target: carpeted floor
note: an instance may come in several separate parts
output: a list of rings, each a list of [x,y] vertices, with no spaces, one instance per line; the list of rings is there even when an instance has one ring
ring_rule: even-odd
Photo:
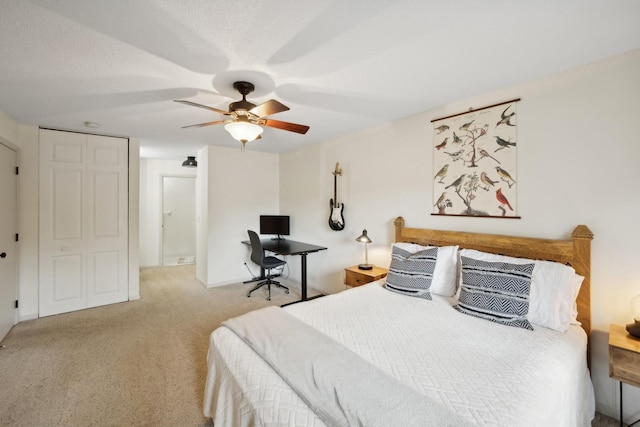
[[[212,421],[201,415],[209,333],[225,319],[268,305],[279,305],[299,299],[295,289],[288,295],[277,289],[272,290],[272,302],[266,301],[266,290],[256,291],[250,299],[245,294],[254,285],[242,284],[206,289],[194,279],[194,265],[141,269],[141,300],[27,321],[17,324],[5,338],[0,353],[0,426],[210,426]],[[598,414],[592,427],[617,427],[618,421]]]
[[[272,302],[266,301],[266,290],[255,291],[250,299],[245,294],[254,284],[242,284],[206,289],[194,279],[194,265],[141,269],[141,300],[134,301],[22,322],[15,326],[1,343],[5,346],[0,351],[0,426],[204,426],[212,423],[202,415],[202,405],[209,334],[225,319],[271,304],[279,305],[299,299],[294,288],[288,296],[281,290],[272,289]]]
[[[599,413],[595,413],[597,414],[592,422],[592,427],[619,427],[619,421],[613,418],[603,415]]]

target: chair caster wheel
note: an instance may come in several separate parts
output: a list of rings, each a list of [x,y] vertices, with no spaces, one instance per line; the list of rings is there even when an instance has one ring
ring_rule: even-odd
[[[271,301],[271,298],[269,297],[268,296],[267,301]]]
[[[289,290],[287,290],[286,289],[285,294],[289,294]]]
[[[248,299],[251,295],[250,292],[249,294],[247,294]]]

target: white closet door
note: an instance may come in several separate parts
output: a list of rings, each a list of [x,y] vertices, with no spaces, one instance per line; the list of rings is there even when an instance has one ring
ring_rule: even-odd
[[[88,307],[92,307],[125,301],[128,299],[128,141],[121,138],[88,135],[87,177],[89,182],[86,188],[87,230],[88,237],[87,244],[87,289]]]
[[[127,186],[128,140],[124,139],[50,130],[40,130],[40,272],[40,317],[128,300],[128,280],[127,248],[128,234],[127,211]]]

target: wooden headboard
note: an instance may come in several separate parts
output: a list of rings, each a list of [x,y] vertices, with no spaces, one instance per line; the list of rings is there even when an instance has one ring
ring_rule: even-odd
[[[405,242],[439,246],[457,245],[461,248],[474,249],[491,253],[523,258],[553,261],[572,266],[578,274],[584,277],[577,300],[578,318],[589,339],[591,330],[590,280],[591,258],[591,241],[594,235],[586,225],[579,225],[573,230],[570,240],[558,240],[499,235],[465,232],[412,228],[405,227],[405,223],[403,217],[398,217],[395,221],[395,242]]]

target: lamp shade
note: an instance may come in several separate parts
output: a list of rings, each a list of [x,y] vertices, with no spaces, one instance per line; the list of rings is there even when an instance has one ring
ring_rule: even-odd
[[[195,156],[188,156],[187,159],[182,164],[183,167],[197,167],[197,161],[195,160]]]
[[[626,329],[631,335],[635,337],[640,338],[640,295],[637,295],[631,299],[631,307],[632,315],[634,319],[634,322],[626,325]]]
[[[243,143],[255,140],[263,131],[262,127],[247,121],[235,121],[225,125],[225,129],[230,133],[233,138]]]
[[[361,235],[357,238],[356,237],[356,241],[363,243],[372,243],[372,240],[368,237],[366,228],[364,229]]]

